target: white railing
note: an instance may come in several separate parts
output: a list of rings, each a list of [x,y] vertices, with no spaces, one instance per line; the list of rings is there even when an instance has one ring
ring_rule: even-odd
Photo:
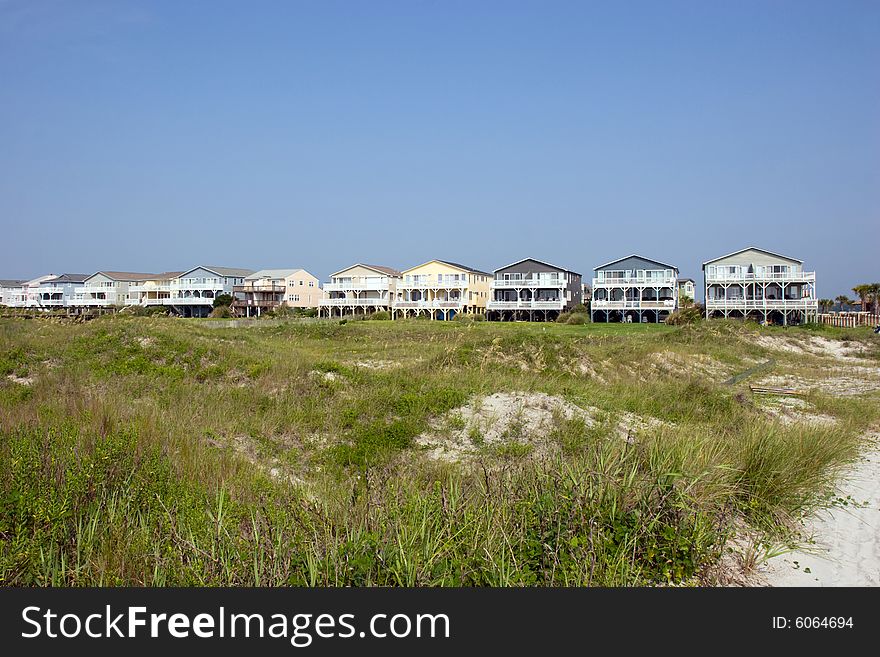
[[[499,301],[491,300],[487,302],[487,310],[525,309],[526,310],[562,310],[565,306],[566,301],[561,300],[547,300],[531,301],[527,300],[513,301]]]
[[[73,302],[72,301],[72,305],[83,306],[109,306],[116,305],[116,300],[114,296],[114,298],[102,299],[87,298],[79,299]]]
[[[423,300],[421,301],[396,301],[392,304],[394,308],[408,308],[423,309],[442,308],[458,309],[464,306],[463,300]]]
[[[802,299],[714,299],[709,298],[706,303],[707,309],[752,309],[775,308],[804,309],[818,309],[818,301],[812,298]]]
[[[350,298],[348,299],[323,299],[319,300],[319,306],[336,307],[351,307],[356,306],[360,307],[381,306],[390,306],[389,299],[369,298],[360,299]]]
[[[502,289],[532,287],[563,288],[567,286],[567,282],[561,278],[529,277],[527,278],[503,280],[505,279],[495,279],[491,281],[491,289]]]
[[[800,272],[766,273],[759,274],[751,273],[746,273],[734,274],[717,272],[711,275],[706,274],[706,281],[708,284],[724,282],[744,283],[745,282],[784,282],[788,281],[799,282],[815,282],[815,272]]]
[[[343,283],[325,283],[323,287],[325,292],[365,291],[387,292],[389,289],[388,281],[384,283],[367,283],[363,284]]]
[[[593,299],[590,307],[594,310],[629,309],[651,309],[674,310],[676,304],[675,300],[621,300],[615,301]]]
[[[598,279],[600,278],[593,278],[593,288],[607,288],[631,286],[658,287],[667,287],[671,288],[677,286],[677,278],[673,277],[662,277],[658,278],[640,277],[610,278]]]
[[[212,305],[214,301],[214,297],[177,296],[175,297],[159,300],[165,305]]]
[[[192,283],[184,282],[173,283],[169,286],[168,290],[172,292],[199,291],[207,290],[208,291],[222,291],[226,293],[231,293],[231,286],[225,286],[222,282],[216,283],[200,283],[194,282]]]
[[[409,289],[463,289],[468,287],[468,282],[460,280],[456,281],[440,281],[433,280],[429,281],[399,281],[397,285],[398,289],[404,288]]]
[[[84,295],[95,294],[115,295],[119,288],[115,286],[111,287],[93,286],[84,286],[76,291]]]

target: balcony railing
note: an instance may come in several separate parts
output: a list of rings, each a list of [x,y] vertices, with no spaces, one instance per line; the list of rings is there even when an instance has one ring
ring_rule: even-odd
[[[278,300],[259,300],[245,299],[247,300],[235,299],[232,305],[235,307],[274,307],[281,306],[283,302]]]
[[[468,287],[468,282],[460,280],[456,281],[438,281],[434,280],[428,281],[414,281],[399,281],[397,285],[398,289],[404,288],[411,289],[463,289]]]
[[[365,291],[389,291],[389,281],[382,283],[325,283],[323,287],[325,292]]]
[[[492,289],[504,289],[529,287],[562,288],[567,287],[567,282],[562,278],[528,277],[527,278],[506,280],[502,279],[493,279],[490,285]]]
[[[418,309],[423,308],[446,308],[457,309],[463,307],[464,303],[462,300],[423,300],[419,301],[396,301],[392,304],[394,308],[414,308]]]
[[[341,299],[325,299],[319,300],[319,306],[336,307],[347,307],[356,306],[361,307],[384,306],[386,307],[390,305],[390,301],[387,299],[371,298],[373,299],[357,299],[353,298]]]
[[[663,277],[659,278],[641,277],[635,277],[613,278],[607,278],[601,279],[597,278],[593,278],[593,288],[605,288],[631,286],[658,287],[675,287],[677,283],[677,278],[673,277]]]
[[[818,300],[813,298],[791,299],[748,299],[744,298],[734,299],[715,299],[709,298],[706,303],[706,307],[710,309],[753,309],[776,308],[805,309],[818,309]]]
[[[675,300],[602,300],[592,299],[591,306],[593,310],[630,309],[647,309],[674,310],[676,304]]]
[[[77,290],[80,293],[84,295],[97,294],[102,294],[109,295],[114,294],[118,291],[117,287],[88,286],[87,286],[85,286]]]
[[[499,301],[491,300],[487,302],[487,310],[502,310],[513,309],[536,310],[560,310],[564,308],[566,303],[563,299],[558,300],[541,300]]]
[[[271,284],[258,284],[250,285],[246,284],[244,285],[237,285],[233,286],[233,291],[240,293],[260,292],[275,293],[285,293],[287,289],[285,285]]]
[[[796,282],[815,282],[815,272],[799,272],[765,273],[760,274],[750,273],[731,274],[729,273],[717,272],[711,275],[707,271],[706,278],[706,282],[710,284],[720,282],[733,282],[737,283],[750,282],[776,282],[780,281],[785,282],[789,281]]]

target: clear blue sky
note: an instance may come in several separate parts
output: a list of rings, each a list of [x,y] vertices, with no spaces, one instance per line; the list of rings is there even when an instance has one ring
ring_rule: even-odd
[[[598,264],[634,252],[677,264],[683,275],[699,279],[701,261],[753,244],[801,258],[818,273],[819,294],[833,297],[857,283],[880,281],[880,1],[645,2],[305,1],[198,2],[0,0],[0,278],[113,269],[160,272],[202,263],[255,268],[301,266],[322,277],[357,260],[405,268],[436,257],[489,270],[531,255],[587,273]]]

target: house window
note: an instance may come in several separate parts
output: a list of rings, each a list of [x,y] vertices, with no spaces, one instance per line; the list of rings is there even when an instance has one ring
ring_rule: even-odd
[[[314,281],[309,281],[309,285],[307,286],[311,287],[314,287]]]

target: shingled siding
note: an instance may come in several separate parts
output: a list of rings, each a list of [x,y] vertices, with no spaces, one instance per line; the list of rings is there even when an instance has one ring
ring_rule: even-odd
[[[528,259],[521,262],[496,270],[495,275],[498,276],[507,273],[520,273],[524,275],[536,273],[547,273],[558,272],[562,274],[568,274],[569,279],[567,285],[567,290],[570,292],[571,300],[567,305],[570,307],[582,303],[582,279],[581,275],[556,266],[551,265],[532,259]]]

